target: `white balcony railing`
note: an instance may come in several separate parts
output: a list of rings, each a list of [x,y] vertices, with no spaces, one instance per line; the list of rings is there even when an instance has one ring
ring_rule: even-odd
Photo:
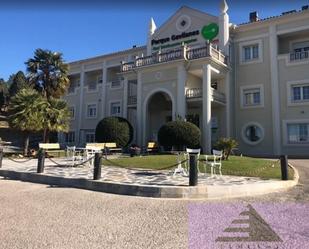
[[[186,90],[186,98],[189,99],[202,98],[202,88],[191,88]],[[222,103],[226,103],[226,99],[225,94],[218,91],[212,88],[211,89],[211,95],[214,101],[220,102]]]
[[[204,47],[196,48],[188,48],[184,46],[180,49],[175,50],[163,53],[158,52],[149,56],[137,58],[131,62],[123,63],[121,66],[121,72],[127,72],[139,67],[147,66],[160,63],[168,62],[178,60],[192,60],[207,57],[215,58],[221,62],[227,64],[227,57],[224,56],[221,51],[215,48],[210,44]]]

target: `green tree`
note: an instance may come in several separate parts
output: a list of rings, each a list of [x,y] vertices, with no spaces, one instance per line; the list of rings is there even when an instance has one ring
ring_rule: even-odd
[[[29,136],[32,132],[47,131],[64,132],[68,131],[70,114],[66,102],[62,100],[52,98],[48,101],[43,97],[36,90],[28,88],[22,89],[13,97],[9,106],[9,122],[11,127],[24,132],[25,135],[24,140],[24,154],[26,155],[28,151],[29,141]],[[44,133],[44,142],[48,142],[48,134]]]
[[[46,102],[38,92],[32,89],[23,89],[17,93],[11,100],[9,107],[9,121],[10,127],[24,132],[25,136],[24,137],[24,154],[27,155],[28,151],[29,143],[29,139],[30,133],[39,131],[43,129],[42,123],[43,125],[44,117],[42,111],[46,105]]]
[[[51,98],[46,102],[44,110],[42,110],[44,119],[43,121],[43,125],[44,129],[43,138],[44,142],[49,142],[49,133],[50,131],[59,132],[68,132],[69,130],[70,116],[70,112],[65,101],[59,99],[53,98]]]
[[[237,141],[231,138],[220,138],[215,145],[216,148],[223,151],[223,152],[224,157],[227,161],[233,149],[237,148],[238,144]]]
[[[11,81],[12,81],[9,87],[9,94],[10,98],[11,98],[17,94],[20,90],[26,87],[28,87],[28,85],[26,77],[22,71],[18,71],[14,76]]]
[[[109,142],[114,142],[120,147],[124,147],[126,146],[132,141],[133,137],[133,128],[129,121],[124,118],[120,117],[106,117],[99,122],[96,127],[95,134],[95,138],[96,142],[102,143]]]
[[[69,85],[68,70],[69,70],[68,66],[64,61],[61,53],[53,52],[49,50],[36,49],[33,58],[31,58],[25,63],[27,67],[27,71],[29,74],[29,81],[42,95],[48,99],[52,98],[50,97],[58,98],[64,95]]]
[[[37,49],[34,54],[34,57],[29,59],[26,63],[29,83],[39,92],[46,98],[49,105],[46,107],[49,112],[49,114],[45,116],[43,138],[44,136],[44,142],[49,142],[49,131],[63,131],[68,130],[67,120],[69,119],[69,112],[64,108],[60,110],[59,108],[64,106],[64,102],[58,101],[55,99],[59,98],[65,94],[70,83],[68,76],[68,65],[64,61],[61,53],[53,52],[49,50]],[[62,127],[66,126],[66,128]]]
[[[7,83],[4,79],[0,79],[0,106],[1,110],[4,106],[6,106],[8,102],[8,87]]]
[[[158,133],[158,139],[159,143],[167,149],[171,149],[173,146],[177,150],[183,150],[185,147],[190,148],[199,148],[200,146],[201,133],[198,127],[192,123],[180,120],[171,121],[161,126]]]

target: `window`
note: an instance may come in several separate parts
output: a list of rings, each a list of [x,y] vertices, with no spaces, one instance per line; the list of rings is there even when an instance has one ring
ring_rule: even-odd
[[[87,105],[87,117],[90,118],[95,118],[97,114],[97,105],[95,104],[91,104]]]
[[[256,85],[248,87],[246,86],[241,87],[241,106],[242,108],[259,107],[263,107],[264,105],[264,90],[263,85]]]
[[[121,103],[119,102],[112,102],[110,108],[111,108],[110,111],[110,115],[113,116],[120,116],[121,114]]]
[[[255,145],[259,143],[263,140],[264,136],[264,131],[261,125],[257,123],[250,123],[246,125],[245,125],[242,130],[242,137],[245,142],[251,145]]]
[[[260,105],[261,101],[260,93],[260,89],[259,88],[255,89],[245,90],[243,94],[244,100],[244,106],[249,106]]]
[[[74,143],[75,141],[75,132],[71,131],[67,133],[65,133],[65,143]]]
[[[291,97],[291,101],[294,102],[298,102],[309,101],[309,84],[307,85],[296,85],[292,86],[291,91],[292,92]]]
[[[75,117],[75,108],[76,107],[72,106],[68,108],[70,109],[69,110],[71,118],[72,119],[76,118]]]
[[[93,82],[88,82],[88,91],[96,91],[97,89],[97,82],[95,81],[91,81]]]
[[[87,132],[85,135],[86,144],[87,143],[91,143],[95,142],[95,133],[93,132]]]
[[[263,53],[262,40],[256,40],[252,41],[244,42],[239,43],[239,52],[240,64],[246,64],[262,62],[263,60]]]
[[[287,129],[288,143],[292,144],[299,143],[308,143],[309,141],[309,123],[294,123],[292,124],[287,124]]]
[[[259,48],[258,44],[253,44],[255,45],[251,45],[245,46],[243,48],[243,53],[244,55],[243,59],[244,61],[248,61],[255,60],[259,58]]]

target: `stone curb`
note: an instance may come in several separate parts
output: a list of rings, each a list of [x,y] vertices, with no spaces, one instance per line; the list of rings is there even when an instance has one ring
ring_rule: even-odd
[[[29,182],[77,188],[115,194],[137,196],[145,197],[166,198],[202,199],[217,199],[241,197],[251,196],[266,194],[278,191],[283,191],[298,184],[299,175],[297,170],[291,165],[290,166],[294,171],[294,179],[285,181],[276,181],[260,183],[254,183],[243,185],[236,185],[225,186],[207,185],[191,187],[187,186],[164,186],[154,185],[150,186],[146,185],[138,185],[126,184],[104,181],[98,181],[79,178],[69,178],[26,172],[19,172],[8,170],[0,169],[0,176],[14,180],[19,180]]]

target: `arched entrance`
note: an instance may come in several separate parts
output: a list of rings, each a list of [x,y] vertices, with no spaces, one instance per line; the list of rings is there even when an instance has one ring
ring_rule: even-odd
[[[145,142],[150,141],[157,141],[157,138],[158,132],[161,126],[167,122],[172,120],[173,118],[173,101],[168,93],[161,91],[152,94],[149,98],[146,107],[146,132],[145,136],[146,140]]]

